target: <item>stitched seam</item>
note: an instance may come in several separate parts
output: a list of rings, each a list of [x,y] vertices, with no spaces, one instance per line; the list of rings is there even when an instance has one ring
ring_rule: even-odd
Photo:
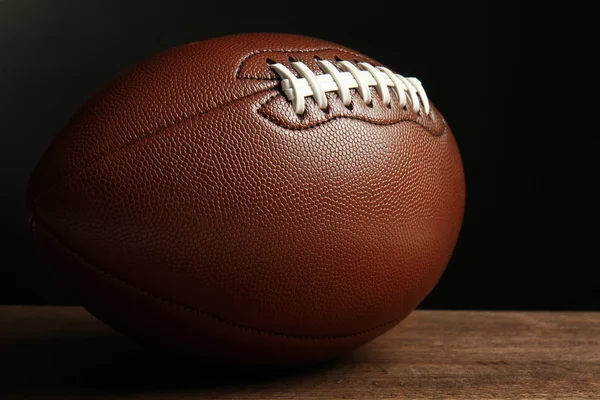
[[[73,176],[82,172],[104,159],[109,157],[137,144],[138,142],[160,134],[172,128],[180,125],[193,119],[218,109],[227,105],[229,105],[255,95],[273,90],[271,87],[267,89],[261,90],[219,105],[214,107],[181,119],[171,124],[150,132],[140,133],[141,136],[134,140],[126,143],[122,146],[98,157],[85,165],[60,177],[46,189],[38,194],[38,196],[33,200],[37,201],[42,196],[51,192],[58,186],[69,179]]]
[[[337,340],[365,335],[398,322],[403,318],[397,318],[386,322],[368,330],[344,335],[323,335],[319,336],[287,334],[265,330],[234,323],[212,314],[198,309],[175,302],[141,288],[129,281],[105,270],[93,264],[61,240],[55,231],[51,229],[49,225],[40,218],[39,214],[36,209],[35,215],[32,215],[32,219],[42,226],[61,248],[67,251],[92,270],[98,274],[106,276],[119,283],[131,288],[144,295],[167,305],[187,312],[191,312],[210,319],[218,323],[242,330],[264,335],[273,336],[296,340],[316,341],[321,340]]]
[[[351,54],[356,57],[365,58],[365,56],[360,54],[345,50],[333,47],[323,47],[321,48],[316,48],[308,50],[293,50],[273,49],[261,50],[253,52],[244,57],[240,63],[236,72],[236,78],[239,79],[269,80],[278,80],[278,77],[270,78],[264,78],[253,76],[246,77],[240,76],[243,66],[249,59],[258,54],[270,52],[277,53],[307,53],[321,51],[328,51],[328,50],[341,52]]]
[[[301,131],[315,128],[338,119],[343,119],[358,120],[375,125],[384,126],[390,126],[405,123],[412,123],[421,127],[433,136],[443,136],[446,131],[447,126],[444,122],[441,132],[434,132],[417,121],[412,119],[392,121],[393,122],[383,122],[373,121],[361,116],[343,116],[343,115],[331,117],[325,120],[308,126],[300,127],[291,127],[284,125],[267,114],[263,109],[278,96],[282,96],[282,94],[278,93],[268,98],[268,100],[261,105],[257,112],[266,119],[278,126],[291,130],[297,131]]]

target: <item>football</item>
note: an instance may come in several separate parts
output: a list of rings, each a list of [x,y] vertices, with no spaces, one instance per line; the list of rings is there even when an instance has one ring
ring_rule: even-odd
[[[464,174],[457,144],[445,120],[431,102],[420,80],[400,75],[363,54],[330,42],[301,36],[278,34],[242,34],[183,45],[163,52],[126,71],[82,107],[48,148],[30,179],[27,197],[28,223],[38,246],[87,310],[110,327],[148,346],[211,362],[269,366],[296,365],[325,360],[369,342],[403,320],[429,294],[448,264],[461,228],[465,198]]]

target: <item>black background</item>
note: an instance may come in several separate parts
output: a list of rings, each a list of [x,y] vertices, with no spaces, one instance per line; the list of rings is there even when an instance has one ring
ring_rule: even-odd
[[[598,46],[592,39],[591,11],[579,7],[573,2],[552,6],[543,2],[436,2],[426,1],[381,2],[219,1],[48,1],[0,0],[0,134],[2,253],[0,272],[0,303],[74,303],[35,250],[25,227],[24,197],[28,176],[47,145],[84,101],[127,67],[174,45],[232,33],[262,31],[296,33],[328,39],[367,54],[406,76],[418,76],[454,131],[463,156],[468,189],[466,218],[458,245],[449,268],[422,308],[518,309],[600,309],[600,271],[598,259],[598,128],[593,101],[591,59]]]

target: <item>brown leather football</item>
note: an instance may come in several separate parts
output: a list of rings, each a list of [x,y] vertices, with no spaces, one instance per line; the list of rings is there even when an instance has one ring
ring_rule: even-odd
[[[434,287],[450,258],[462,223],[465,195],[462,165],[456,142],[442,115],[431,105],[419,81],[393,73],[378,62],[345,47],[313,38],[279,34],[247,34],[207,40],[170,49],[127,71],[83,107],[47,150],[31,178],[28,195],[29,222],[35,239],[90,312],[116,330],[151,345],[207,360],[256,365],[291,365],[327,359],[372,340],[404,319]]]

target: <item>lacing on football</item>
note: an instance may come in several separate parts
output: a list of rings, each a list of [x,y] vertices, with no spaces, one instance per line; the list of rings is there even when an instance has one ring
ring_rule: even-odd
[[[377,67],[365,62],[361,62],[356,65],[348,61],[338,61],[339,70],[328,60],[316,60],[324,74],[315,75],[303,62],[293,61],[291,65],[301,78],[298,77],[285,66],[279,63],[270,64],[271,68],[282,78],[281,85],[283,92],[292,104],[296,114],[303,114],[305,110],[305,97],[313,97],[320,110],[328,107],[326,92],[337,92],[343,104],[348,107],[351,103],[350,89],[356,89],[367,105],[372,103],[370,87],[375,87],[382,99],[383,103],[387,106],[391,103],[390,88],[396,93],[402,108],[407,107],[409,97],[414,112],[421,112],[421,107],[427,116],[430,112],[430,104],[426,93],[419,80],[415,78],[406,78],[384,67]]]

